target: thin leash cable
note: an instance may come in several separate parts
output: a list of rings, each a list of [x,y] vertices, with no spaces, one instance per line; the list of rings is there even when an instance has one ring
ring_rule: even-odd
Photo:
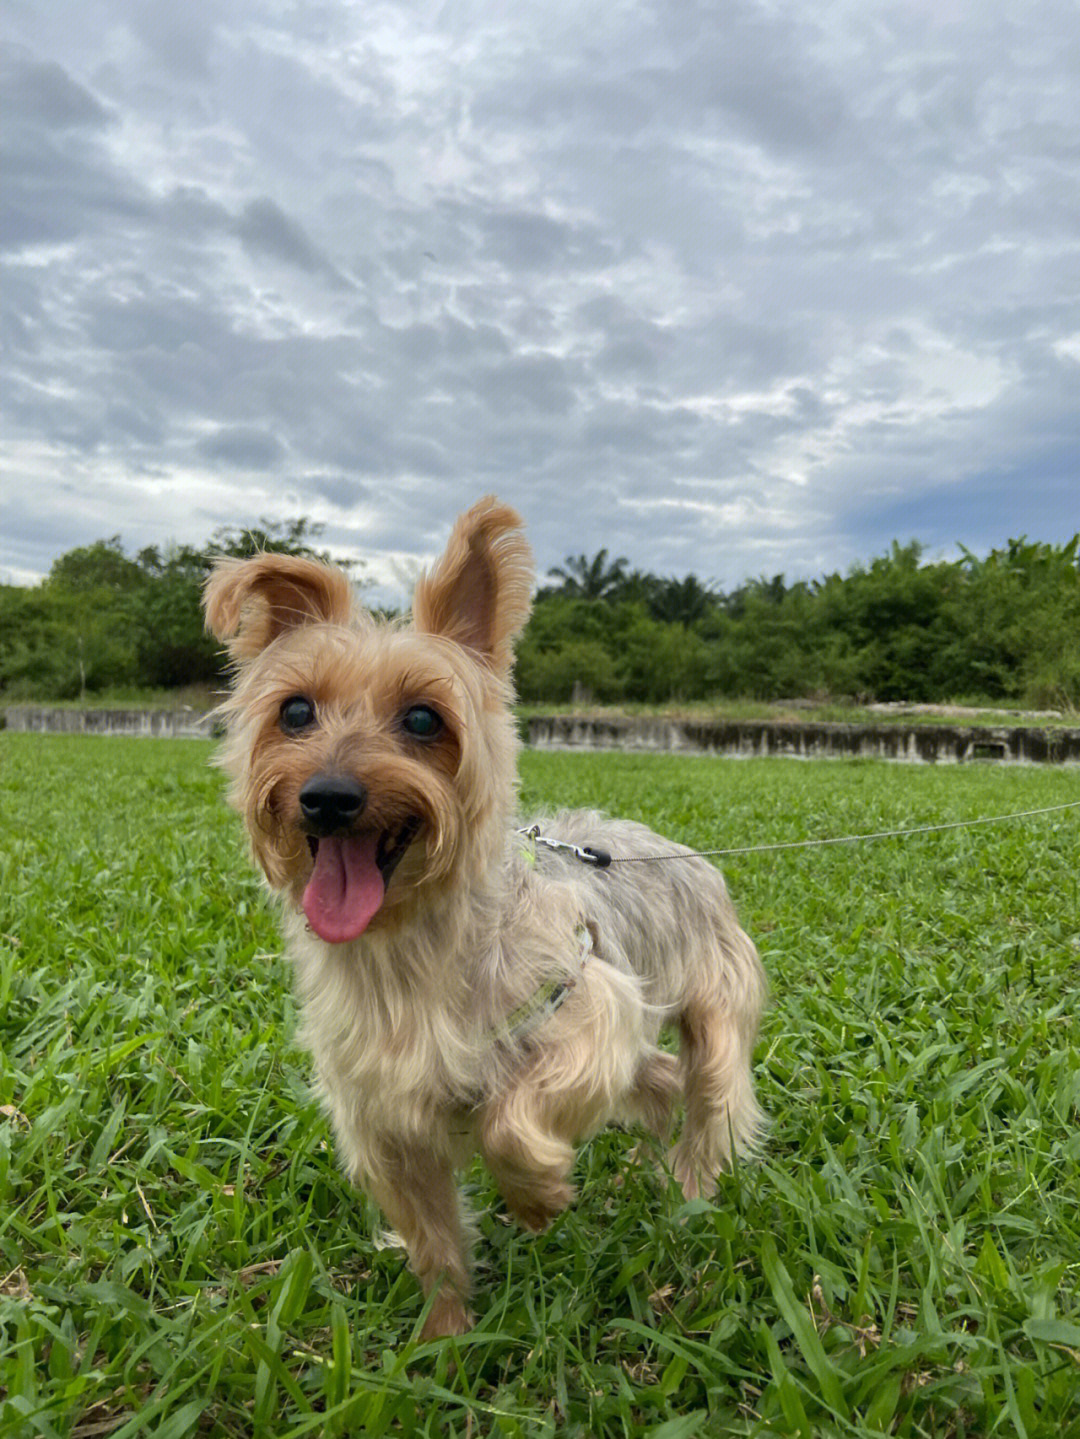
[[[834,837],[770,843],[734,848],[637,856],[611,856],[609,864],[649,863],[705,857],[722,857],[788,850],[812,848],[953,830],[1022,819],[1080,808],[1080,800],[1058,805],[1007,814],[929,825]]]

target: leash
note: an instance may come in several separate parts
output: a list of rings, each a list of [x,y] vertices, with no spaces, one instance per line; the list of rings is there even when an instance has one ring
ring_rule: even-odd
[[[534,843],[542,845],[554,851],[563,851],[571,853],[581,862],[597,868],[606,868],[613,862],[612,857],[607,851],[587,846],[581,846],[542,835],[538,823],[518,829],[517,833]]]
[[[596,869],[605,869],[617,864],[656,863],[674,860],[725,857],[848,844],[950,831],[1035,817],[1080,808],[1080,800],[1024,811],[943,823],[839,836],[701,851],[688,851],[642,856],[612,856],[608,851],[592,846],[583,846],[543,835],[538,824],[519,828],[516,832],[534,845],[570,854],[581,863]],[[514,1044],[556,1013],[575,986],[573,977],[548,980],[485,1035],[481,1043],[484,1049]],[[579,963],[582,971],[594,952],[591,935],[585,925],[574,930],[580,945]]]
[[[570,852],[582,862],[596,868],[604,868],[618,864],[655,863],[704,857],[712,858],[812,848],[942,832],[1023,819],[1080,808],[1080,800],[1057,805],[1013,813],[950,822],[842,836],[769,843],[733,848],[678,852],[652,855],[613,856],[606,851],[586,846],[580,846],[541,835],[537,825],[520,829],[518,833],[551,849]]]

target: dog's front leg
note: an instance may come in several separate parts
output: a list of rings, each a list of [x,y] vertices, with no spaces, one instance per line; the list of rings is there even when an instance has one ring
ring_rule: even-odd
[[[539,1232],[574,1199],[574,1190],[569,1181],[575,1151],[569,1137],[568,1115],[544,1093],[526,1081],[489,1103],[482,1112],[479,1127],[479,1145],[484,1160],[510,1212],[526,1228]]]
[[[405,1245],[411,1266],[426,1296],[439,1286],[420,1337],[424,1340],[464,1333],[474,1322],[466,1303],[470,1288],[469,1246],[462,1220],[458,1194],[451,1161],[409,1141],[385,1145],[374,1173],[369,1176],[366,1186]]]

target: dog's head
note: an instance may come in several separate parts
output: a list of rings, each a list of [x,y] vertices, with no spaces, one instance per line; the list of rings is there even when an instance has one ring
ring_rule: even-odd
[[[256,857],[272,885],[301,905],[314,932],[333,944],[400,923],[441,888],[471,881],[503,844],[514,801],[517,742],[510,707],[513,641],[529,614],[533,567],[516,512],[487,497],[458,519],[444,555],[417,585],[410,625],[380,622],[358,606],[343,573],[306,559],[274,554],[219,562],[208,580],[204,600],[208,628],[227,645],[235,670],[232,694],[221,708],[228,735],[221,760],[233,778],[231,797],[245,817]]]

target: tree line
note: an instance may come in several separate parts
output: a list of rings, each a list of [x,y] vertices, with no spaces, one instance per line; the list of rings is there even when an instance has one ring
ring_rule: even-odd
[[[672,703],[728,697],[766,700],[797,697],[924,701],[969,700],[1018,701],[1037,707],[1080,709],[1080,534],[1061,545],[1017,539],[981,558],[965,549],[958,560],[926,562],[919,543],[893,544],[885,555],[818,580],[788,583],[782,575],[752,579],[726,593],[692,575],[672,579],[630,568],[624,558],[576,555],[549,571],[519,646],[516,679],[522,701],[556,703],[584,697],[599,703]],[[219,530],[205,547],[147,548],[129,557],[118,536],[64,553],[38,587],[0,586],[0,697],[59,701],[110,690],[220,684],[221,650],[202,628],[201,586],[214,558],[269,549],[331,559],[318,545],[320,528],[303,519],[249,530]]]
[[[267,521],[254,529],[219,529],[205,546],[148,547],[129,557],[118,534],[66,552],[54,562],[46,579],[35,587],[0,586],[0,695],[7,699],[69,700],[110,690],[167,689],[221,683],[224,662],[219,644],[205,632],[201,603],[202,586],[215,560],[220,556],[246,557],[264,549],[331,560],[331,555],[314,547],[321,527],[301,519],[278,524]]]

